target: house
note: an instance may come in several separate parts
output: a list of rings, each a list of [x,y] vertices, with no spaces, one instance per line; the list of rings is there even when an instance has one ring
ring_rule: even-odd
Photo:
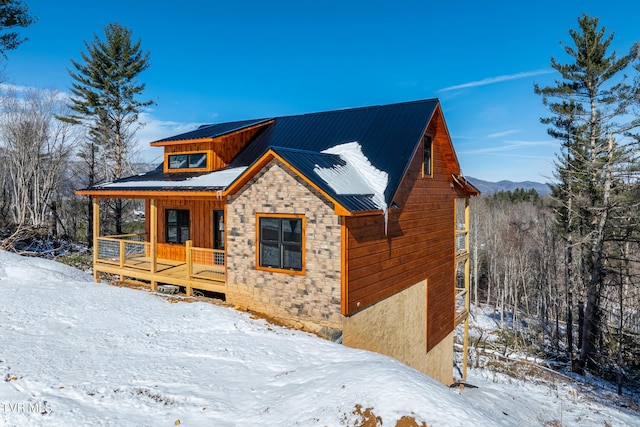
[[[186,133],[152,142],[151,146],[164,147],[164,162],[151,172],[77,191],[94,200],[94,272],[97,281],[101,272],[148,281],[153,290],[160,283],[181,286],[190,295],[194,288],[224,294],[227,303],[264,314],[290,325],[302,327],[347,345],[387,354],[449,385],[452,381],[453,331],[458,324],[466,324],[468,309],[468,199],[479,192],[463,178],[438,99],[208,125]],[[145,200],[145,235],[99,236],[99,202],[100,198],[128,198]]]

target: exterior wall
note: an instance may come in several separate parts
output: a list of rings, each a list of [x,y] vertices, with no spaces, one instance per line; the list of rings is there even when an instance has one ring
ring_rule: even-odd
[[[248,143],[251,140],[265,128],[262,125],[257,127],[223,136],[217,138],[213,141],[184,143],[172,145],[167,145],[164,152],[166,156],[173,153],[200,152],[207,152],[208,156],[208,168],[211,170],[217,170],[227,166]],[[165,171],[167,171],[167,163],[165,157]]]
[[[194,246],[204,248],[213,248],[213,211],[226,209],[224,200],[200,200],[173,198],[171,199],[158,199],[157,205],[158,209],[158,228],[157,232],[158,240],[158,257],[180,261],[185,261],[185,246],[181,244],[166,243],[166,234],[165,213],[167,209],[178,209],[189,210],[190,214],[190,236]],[[147,201],[146,206],[146,218],[147,235],[150,235],[148,230],[150,218],[149,204]]]
[[[342,318],[340,310],[341,284],[341,227],[339,217],[334,214],[333,207],[316,191],[277,160],[272,160],[237,193],[228,197],[227,214],[227,302],[259,312],[294,326],[304,327],[331,338],[342,328]],[[304,214],[306,219],[305,240],[305,275],[300,275],[270,271],[256,270],[256,255],[258,250],[256,217],[258,213],[277,214]]]
[[[423,146],[419,144],[394,200],[400,209],[390,209],[386,236],[384,222],[382,215],[347,218],[346,225],[348,231],[347,286],[347,315],[351,315],[410,287],[419,282],[428,281],[426,314],[427,318],[427,350],[431,350],[451,333],[454,327],[455,305],[454,293],[455,221],[454,204],[457,192],[452,188],[451,173],[455,173],[449,136],[441,116],[433,119],[426,133],[433,138],[433,177],[422,177]]]
[[[372,306],[344,319],[343,338],[343,343],[348,346],[367,350],[388,355],[426,374],[447,385],[452,384],[453,332],[427,353],[426,332],[427,323],[426,314],[427,287],[424,281],[416,284]]]

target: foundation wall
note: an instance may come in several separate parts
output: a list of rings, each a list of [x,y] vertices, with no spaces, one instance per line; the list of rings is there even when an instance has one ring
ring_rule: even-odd
[[[453,333],[450,334],[427,353],[426,348],[427,319],[426,306],[427,290],[425,281],[416,284],[409,288],[355,314],[344,319],[343,334],[343,343],[348,346],[367,350],[387,355],[396,359],[426,374],[447,385],[451,384],[453,380],[452,370],[453,356]]]

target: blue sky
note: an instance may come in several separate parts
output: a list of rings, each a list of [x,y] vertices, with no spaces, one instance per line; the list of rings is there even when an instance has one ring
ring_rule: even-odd
[[[38,22],[21,32],[30,39],[4,60],[6,84],[67,91],[71,81],[67,71],[71,58],[79,60],[85,41],[92,41],[94,33],[102,37],[105,25],[116,21],[132,29],[134,39],[141,39],[143,50],[150,50],[151,67],[139,77],[147,86],[143,97],[157,102],[143,116],[146,126],[138,135],[141,155],[145,160],[159,160],[162,151],[148,148],[149,142],[210,123],[409,101],[439,97],[464,175],[488,180],[549,181],[558,144],[548,136],[539,118],[546,115],[539,97],[533,93],[533,84],[550,85],[557,76],[549,66],[552,55],[562,62],[570,61],[559,42],[570,43],[569,28],[577,28],[577,17],[583,13],[600,17],[600,23],[615,33],[614,48],[623,55],[640,35],[636,21],[640,13],[640,2],[566,1],[463,1],[437,2],[410,0],[380,1],[241,1],[127,1],[25,0]]]

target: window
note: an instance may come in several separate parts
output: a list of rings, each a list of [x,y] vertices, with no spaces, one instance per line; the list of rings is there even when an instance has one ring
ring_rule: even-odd
[[[299,215],[283,217],[258,216],[259,249],[258,258],[258,265],[260,267],[299,272],[303,272],[304,260],[304,255],[303,251],[304,245],[303,241],[304,235],[304,217]]]
[[[166,217],[166,242],[171,243],[178,243],[183,244],[190,239],[190,225],[189,210],[166,209],[165,213]]]
[[[424,148],[423,155],[423,176],[432,176],[432,146],[433,148],[432,137],[425,135],[423,139]]]
[[[190,154],[168,155],[168,169],[185,169],[206,168],[207,158],[207,153],[193,153],[195,154]]]
[[[213,210],[213,240],[214,244],[213,247],[214,249],[223,250],[225,249],[224,220],[224,210]]]

